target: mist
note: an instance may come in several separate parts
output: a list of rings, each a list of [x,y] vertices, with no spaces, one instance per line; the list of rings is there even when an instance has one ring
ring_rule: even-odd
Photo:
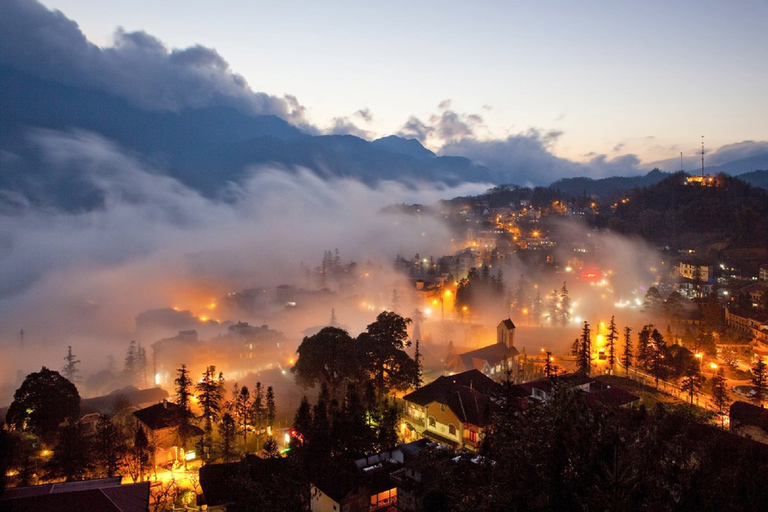
[[[334,307],[339,321],[355,336],[388,304],[393,290],[403,279],[392,271],[391,263],[397,253],[449,254],[450,233],[436,218],[381,211],[388,205],[399,203],[431,203],[443,198],[482,192],[488,185],[415,189],[387,181],[373,188],[351,180],[326,181],[303,169],[255,169],[241,184],[230,184],[219,198],[207,198],[143,163],[100,136],[81,132],[38,131],[31,135],[46,166],[63,173],[75,173],[105,196],[103,208],[76,214],[28,206],[0,216],[0,270],[6,278],[0,287],[0,338],[8,355],[0,364],[4,403],[24,375],[45,365],[59,370],[69,344],[82,362],[82,373],[94,372],[107,365],[107,356],[113,356],[119,369],[129,340],[135,339],[146,346],[177,333],[179,325],[199,329],[201,340],[225,331],[224,321],[243,321],[274,326],[297,344],[308,327],[327,325]],[[369,272],[368,278],[343,294],[334,294],[335,283],[325,283],[332,295],[309,297],[289,312],[275,300],[275,286],[289,285],[300,291],[321,289],[314,275],[326,250],[337,251],[343,263],[355,262]],[[251,314],[223,304],[213,313],[210,306],[229,294],[253,288],[265,289],[270,300]],[[137,332],[136,317],[149,310],[174,308],[183,322]],[[357,297],[371,297],[365,307]]]

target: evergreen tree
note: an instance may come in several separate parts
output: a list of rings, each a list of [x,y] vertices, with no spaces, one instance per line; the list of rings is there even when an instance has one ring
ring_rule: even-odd
[[[414,359],[416,363],[417,367],[417,373],[415,385],[416,388],[420,388],[423,384],[422,371],[423,369],[421,359],[422,361],[422,357],[420,351],[420,344],[419,340],[415,340],[415,344]]]
[[[144,476],[150,471],[154,450],[143,428],[137,426],[134,431],[132,447],[126,453],[126,466],[130,475],[134,482],[144,481]]]
[[[549,299],[549,303],[550,323],[554,326],[560,324],[560,317],[561,311],[559,305],[559,295],[557,290],[555,288],[552,293]]]
[[[99,419],[96,426],[96,432],[94,438],[94,456],[95,460],[101,469],[104,476],[109,477],[115,476],[120,468],[127,449],[125,437],[122,431],[112,420],[108,415],[100,415]]]
[[[758,405],[761,405],[766,395],[766,389],[768,386],[768,374],[766,370],[766,365],[762,357],[758,357],[758,359],[751,369],[751,380],[755,393],[752,400]]]
[[[649,355],[648,364],[650,373],[654,376],[656,389],[658,385],[660,379],[664,379],[666,376],[668,366],[666,361],[667,353],[667,348],[666,343],[662,335],[656,328],[651,333],[651,342],[649,348]]]
[[[583,326],[582,333],[579,339],[579,350],[576,359],[577,371],[587,375],[591,374],[592,360],[591,333],[589,324],[585,321]]]
[[[262,432],[265,427],[266,408],[264,392],[261,382],[257,382],[254,391],[251,404],[252,408],[251,416],[254,428],[255,426],[256,436],[256,446],[259,446],[259,442]]]
[[[617,359],[616,354],[616,343],[618,339],[618,331],[615,322],[615,318],[616,317],[612,316],[610,322],[607,336],[606,336],[608,352],[608,364],[610,373],[612,374]]]
[[[686,369],[685,375],[681,381],[681,390],[688,393],[690,403],[693,404],[695,395],[701,390],[702,384],[702,377],[696,367],[690,364]]]
[[[267,426],[271,436],[272,434],[272,429],[273,429],[276,417],[276,410],[275,395],[274,390],[272,386],[268,386],[266,394],[266,416]]]
[[[90,439],[86,436],[80,423],[73,423],[62,426],[59,430],[57,441],[51,459],[44,465],[50,479],[64,478],[66,482],[81,480],[87,475],[91,465],[91,450]]]
[[[540,291],[537,289],[535,298],[532,305],[531,312],[535,327],[536,326],[541,326],[542,324],[541,320],[543,315],[543,301],[540,294]]]
[[[631,333],[632,329],[629,327],[625,327],[624,334],[624,345],[622,355],[622,364],[625,368],[626,375],[628,375],[631,366],[633,366],[632,360],[633,354],[631,339]]]
[[[566,326],[570,322],[571,316],[570,310],[571,308],[571,299],[570,301],[568,290],[566,286],[566,282],[564,282],[562,287],[559,293],[559,300],[560,317],[559,319],[562,326]]]
[[[545,351],[545,356],[544,373],[547,378],[553,378],[552,355],[552,351]]]
[[[213,423],[220,419],[221,409],[224,390],[223,376],[220,372],[217,378],[215,366],[208,366],[203,374],[203,378],[195,385],[195,389],[198,402],[202,410],[202,415],[204,430],[204,436],[202,440],[203,454],[203,458],[205,461],[209,460],[213,442]]]
[[[274,459],[279,458],[280,454],[277,443],[274,437],[273,438],[270,434],[265,441],[262,448],[263,457],[267,459]]]
[[[638,342],[636,360],[638,364],[646,371],[648,370],[649,361],[651,356],[651,333],[653,329],[653,325],[649,324],[644,326],[638,334]]]
[[[63,358],[66,362],[62,370],[62,376],[68,380],[73,383],[78,383],[80,378],[76,377],[80,370],[77,367],[77,365],[82,362],[73,354],[71,345],[67,349],[67,355]]]
[[[724,428],[725,418],[729,411],[730,401],[727,390],[727,385],[724,370],[721,366],[712,381],[712,392],[713,402],[717,413],[720,417],[722,427]]]
[[[235,403],[235,414],[239,421],[243,436],[244,446],[243,451],[247,453],[247,429],[249,417],[251,416],[251,399],[250,392],[246,386],[242,386],[237,396]]]
[[[221,446],[222,456],[225,462],[230,462],[234,454],[236,431],[237,429],[235,420],[229,412],[225,412],[222,416],[220,424],[218,426],[219,435],[221,440]]]
[[[146,352],[145,348],[139,343],[137,347],[136,358],[136,368],[138,379],[141,384],[142,388],[146,389],[148,387],[147,374],[147,370],[148,366]]]
[[[524,308],[528,307],[529,299],[528,294],[529,284],[524,274],[521,274],[515,286],[514,294],[513,296],[512,305],[516,312],[521,312]]]
[[[395,402],[390,403],[385,401],[381,422],[378,425],[377,438],[377,442],[379,450],[386,450],[391,449],[396,446],[398,441],[397,428],[400,418],[399,412]]]
[[[129,344],[124,362],[124,368],[123,373],[128,384],[133,385],[136,383],[138,371],[138,358],[136,340],[131,340]]]
[[[177,370],[177,376],[174,381],[175,385],[176,397],[175,403],[179,406],[177,410],[178,417],[176,419],[179,439],[182,448],[186,451],[189,438],[192,432],[190,421],[192,415],[191,410],[191,400],[193,389],[193,384],[184,363]],[[186,468],[186,457],[184,463]]]

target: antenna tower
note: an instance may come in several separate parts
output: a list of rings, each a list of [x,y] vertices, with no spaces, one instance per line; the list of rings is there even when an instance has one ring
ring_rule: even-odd
[[[703,179],[704,177],[704,137],[702,134],[701,139],[701,148],[702,146],[701,153],[701,175]]]

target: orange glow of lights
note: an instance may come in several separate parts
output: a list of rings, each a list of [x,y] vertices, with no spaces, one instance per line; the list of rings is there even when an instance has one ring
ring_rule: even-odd
[[[710,368],[714,370],[718,368],[718,365],[716,363],[712,362],[710,364]]]
[[[296,364],[295,363],[295,360],[292,358],[289,359],[289,364],[292,365]]]

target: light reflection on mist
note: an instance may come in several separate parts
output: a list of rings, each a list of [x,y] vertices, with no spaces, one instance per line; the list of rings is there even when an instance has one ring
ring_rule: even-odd
[[[388,304],[390,295],[403,279],[390,269],[398,251],[438,255],[450,252],[448,231],[437,218],[380,212],[383,207],[402,202],[432,203],[442,198],[478,193],[487,187],[475,185],[451,189],[437,187],[416,189],[385,181],[375,189],[351,180],[325,181],[305,170],[254,169],[243,185],[231,184],[225,194],[227,201],[207,198],[134,160],[110,143],[92,134],[40,131],[33,136],[45,163],[63,172],[72,172],[101,189],[105,197],[105,208],[73,215],[30,208],[0,218],[0,271],[6,278],[0,290],[0,338],[10,355],[1,362],[6,396],[18,383],[17,370],[22,376],[45,365],[59,369],[68,344],[79,355],[84,373],[98,370],[111,354],[119,370],[128,341],[137,337],[135,317],[148,310],[173,307],[194,317],[202,337],[216,335],[217,325],[199,319],[270,324],[298,342],[306,328],[327,324],[334,306],[340,319],[355,336]],[[211,310],[209,305],[230,293],[256,287],[273,294],[276,286],[283,284],[313,291],[318,285],[306,272],[320,264],[325,250],[338,250],[342,260],[370,266],[370,277],[345,292],[345,300],[306,300],[302,307],[288,312],[273,304],[249,316],[241,311]],[[147,346],[161,337],[176,335],[173,329],[145,333],[138,341]],[[373,311],[358,305],[363,300],[372,302]],[[23,347],[19,349],[21,328],[26,332]]]

